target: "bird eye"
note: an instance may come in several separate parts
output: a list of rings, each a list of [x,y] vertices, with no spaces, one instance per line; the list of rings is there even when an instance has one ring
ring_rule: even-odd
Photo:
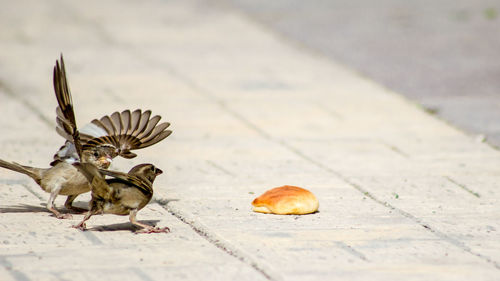
[[[98,157],[99,155],[99,154],[96,150],[93,154],[94,157]]]

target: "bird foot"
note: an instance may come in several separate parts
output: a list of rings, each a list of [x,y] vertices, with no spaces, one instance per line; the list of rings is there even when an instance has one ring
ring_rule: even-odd
[[[160,227],[155,227],[149,226],[151,227],[145,227],[141,229],[136,231],[136,233],[147,233],[145,234],[154,233],[166,233],[170,232],[170,229],[168,227],[158,228]]]
[[[85,223],[81,223],[77,225],[72,225],[72,227],[82,231],[86,231],[87,229],[86,230],[86,225]]]
[[[47,209],[51,212],[52,212],[55,217],[59,219],[72,219],[72,215],[70,214],[62,214],[54,208],[52,207],[51,207]]]
[[[71,219],[73,218],[71,214],[63,214],[57,213],[59,214],[55,214],[56,218],[61,219]]]

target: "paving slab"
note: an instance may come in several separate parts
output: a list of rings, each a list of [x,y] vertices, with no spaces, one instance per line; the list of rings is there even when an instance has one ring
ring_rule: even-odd
[[[162,143],[143,150],[133,160],[117,159],[111,168],[125,171],[137,163],[152,162],[167,172],[155,181],[155,199],[137,216],[141,220],[172,228],[171,234],[135,235],[126,217],[106,215],[93,217],[89,223],[91,231],[81,232],[70,227],[80,219],[80,214],[71,220],[57,220],[43,209],[48,196],[26,177],[0,169],[0,277],[15,280],[36,280],[93,279],[104,274],[111,279],[156,280],[173,279],[196,280],[203,278],[218,280],[316,280],[320,279],[375,280],[470,280],[496,280],[500,270],[499,193],[496,187],[500,153],[430,115],[411,102],[342,66],[289,44],[259,25],[225,7],[209,2],[190,1],[108,2],[90,1],[84,6],[58,1],[43,3],[25,0],[10,4],[0,12],[0,26],[9,26],[0,32],[0,110],[8,116],[0,121],[2,129],[0,158],[45,167],[63,140],[53,131],[55,102],[51,85],[51,69],[60,52],[64,54],[78,122],[82,124],[102,115],[127,108],[148,108],[172,123],[173,134]],[[320,212],[305,216],[280,216],[252,213],[250,202],[265,190],[285,184],[302,186],[314,192],[320,200]],[[85,206],[88,195],[77,198],[78,206]],[[58,198],[57,205],[62,206],[64,198]]]
[[[217,0],[245,16],[250,17],[292,43],[343,63],[376,81],[416,101],[441,118],[497,147],[500,145],[498,95],[500,83],[497,79],[500,69],[497,63],[500,38],[497,34],[500,27],[499,13],[500,9],[499,2],[490,0],[468,1],[412,1],[384,0],[375,2],[352,0],[324,1],[277,0],[270,3],[264,0]]]

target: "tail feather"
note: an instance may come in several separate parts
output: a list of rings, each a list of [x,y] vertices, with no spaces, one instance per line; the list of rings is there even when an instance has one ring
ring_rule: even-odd
[[[0,167],[1,167],[17,172],[30,176],[32,178],[39,184],[41,180],[43,171],[44,169],[37,168],[26,166],[24,166],[14,162],[8,162],[1,159],[0,160]]]

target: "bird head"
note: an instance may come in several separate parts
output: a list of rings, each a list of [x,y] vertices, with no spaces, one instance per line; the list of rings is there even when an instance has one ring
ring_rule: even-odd
[[[148,180],[152,183],[158,175],[162,174],[163,172],[162,170],[156,167],[152,164],[140,164],[136,166],[135,166],[130,170],[128,174],[144,178]]]
[[[88,149],[84,149],[82,153],[82,161],[88,163],[92,163],[99,168],[104,169],[108,169],[112,162],[112,159],[117,155],[113,146],[97,146],[96,147],[92,147]]]

